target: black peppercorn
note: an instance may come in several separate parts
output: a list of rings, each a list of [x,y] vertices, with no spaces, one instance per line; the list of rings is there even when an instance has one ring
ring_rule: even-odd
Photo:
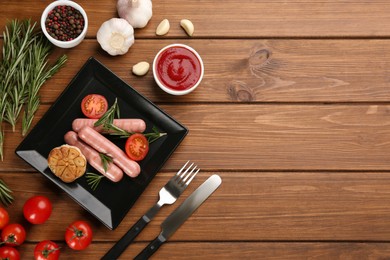
[[[76,9],[70,6],[61,5],[63,6],[57,6],[49,12],[47,19],[45,21],[46,29],[51,37],[58,40],[64,41],[68,41],[72,40],[76,38],[80,35],[84,28],[84,19],[81,13]]]

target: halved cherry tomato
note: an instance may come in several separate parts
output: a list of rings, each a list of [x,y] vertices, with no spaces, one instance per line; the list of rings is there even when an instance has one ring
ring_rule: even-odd
[[[127,140],[125,145],[125,149],[127,156],[131,159],[135,161],[139,161],[144,159],[146,156],[149,150],[149,143],[145,136],[141,134],[138,133],[131,135]]]
[[[13,260],[20,260],[20,253],[15,248],[8,246],[4,246],[0,247],[0,259]]]
[[[39,242],[34,249],[34,259],[37,260],[58,260],[59,258],[60,253],[60,249],[58,245],[54,242],[49,240],[46,240]]]
[[[81,103],[81,108],[84,115],[89,118],[93,119],[97,119],[101,117],[107,111],[108,107],[108,103],[105,97],[101,95],[97,94],[90,94],[83,98],[83,99]]]
[[[68,245],[71,249],[78,250],[83,250],[88,247],[92,240],[92,236],[93,236],[91,228],[87,222],[79,220],[74,222],[68,226],[65,232],[65,240]]]
[[[38,195],[30,198],[26,201],[23,207],[23,212],[24,216],[30,223],[35,224],[42,224],[50,217],[52,210],[52,205],[50,201],[47,197]]]
[[[18,246],[22,244],[25,240],[26,236],[26,232],[23,226],[15,223],[16,224],[9,224],[5,226],[1,233],[1,238],[2,242],[9,246]]]
[[[8,224],[9,220],[9,215],[6,209],[5,209],[1,207],[0,208],[0,230],[2,229]]]

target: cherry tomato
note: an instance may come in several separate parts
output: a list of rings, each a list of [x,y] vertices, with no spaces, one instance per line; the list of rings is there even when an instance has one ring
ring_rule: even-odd
[[[0,208],[0,229],[2,229],[8,224],[9,220],[9,215],[6,209],[5,209],[1,207]]]
[[[83,98],[83,99],[81,103],[81,108],[84,115],[89,118],[93,119],[97,119],[99,118],[107,111],[108,107],[108,103],[105,97],[101,95],[97,94],[90,94]]]
[[[93,234],[92,235],[92,230],[88,223],[84,221],[79,220],[74,222],[68,226],[65,232],[65,240],[68,245],[71,249],[78,250],[83,250],[88,247],[92,240]]]
[[[2,246],[4,247],[0,247],[0,259],[3,260],[20,260],[20,255],[18,251],[14,248],[9,246]]]
[[[125,146],[125,149],[127,156],[131,159],[135,161],[139,161],[144,159],[146,156],[149,150],[149,143],[144,135],[137,133],[132,135],[127,139]]]
[[[8,225],[4,227],[1,233],[1,238],[4,243],[9,246],[16,246],[20,245],[25,241],[26,235],[25,229],[24,229],[22,225],[18,224],[8,224]]]
[[[37,260],[55,260],[59,259],[60,252],[60,248],[59,247],[55,242],[49,240],[45,240],[40,242],[36,245],[36,246],[34,250],[34,259]]]
[[[50,216],[52,211],[52,205],[50,201],[47,197],[38,195],[30,198],[26,201],[23,207],[23,212],[24,216],[30,223],[35,224],[41,224],[45,222]]]

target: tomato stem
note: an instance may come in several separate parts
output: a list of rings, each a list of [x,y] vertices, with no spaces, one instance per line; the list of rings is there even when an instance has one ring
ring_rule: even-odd
[[[0,245],[6,244],[7,243],[17,245],[18,245],[20,244],[16,242],[16,239],[14,234],[11,234],[7,236],[7,239],[1,242],[0,241]]]
[[[45,245],[44,249],[41,251],[42,255],[46,258],[48,258],[50,254],[60,249],[61,248],[58,248],[48,249],[48,245]]]

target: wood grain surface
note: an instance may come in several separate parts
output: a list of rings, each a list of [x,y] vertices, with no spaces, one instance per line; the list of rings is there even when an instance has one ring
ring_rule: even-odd
[[[103,51],[96,40],[96,32],[104,21],[117,16],[114,0],[78,0],[88,13],[89,25],[87,38],[73,49],[54,49],[51,60],[65,53],[68,57],[67,65],[41,88],[41,105],[32,124],[37,123],[71,81],[89,57],[94,57],[135,89],[189,129],[188,135],[147,188],[116,230],[110,231],[52,183],[15,155],[14,151],[23,139],[19,122],[14,133],[5,123],[4,161],[0,162],[0,177],[12,188],[15,201],[8,209],[12,222],[22,223],[27,229],[27,241],[18,248],[23,259],[31,259],[35,244],[49,238],[61,245],[61,259],[99,259],[158,198],[158,191],[187,159],[195,160],[203,170],[175,205],[164,207],[123,255],[121,259],[131,259],[159,234],[161,222],[211,174],[220,174],[223,184],[154,255],[152,259],[390,259],[390,101],[389,83],[390,79],[390,1],[338,1],[334,0],[294,1],[197,1],[153,1],[153,17],[145,28],[135,30],[135,43],[126,55],[113,57]],[[200,53],[205,65],[205,76],[199,88],[188,96],[176,97],[163,93],[155,84],[151,70],[144,78],[131,74],[131,67],[140,61],[152,63],[155,55],[163,46],[177,42],[190,45]],[[4,30],[7,20],[31,18],[39,23],[41,12],[50,1],[0,1],[0,29]],[[78,252],[67,247],[63,237],[66,226],[75,219],[86,219],[94,230],[94,241],[87,250]],[[53,214],[45,224],[36,226],[27,223],[22,214],[23,203],[30,197],[39,194],[49,197],[53,204]],[[166,18],[171,21],[171,29],[166,36],[155,36],[155,30],[160,21]],[[194,37],[188,37],[178,23],[184,18],[192,20],[195,26]]]

